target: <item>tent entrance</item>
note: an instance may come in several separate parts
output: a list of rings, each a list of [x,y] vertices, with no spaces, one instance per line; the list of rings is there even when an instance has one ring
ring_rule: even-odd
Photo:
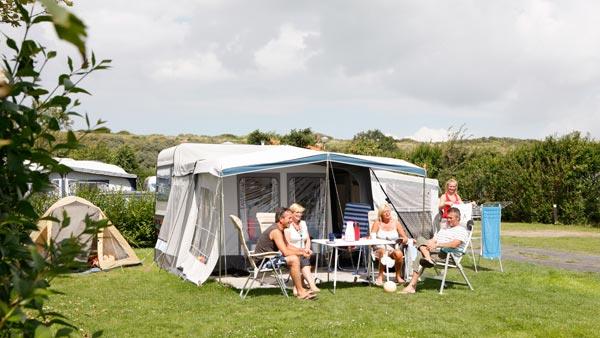
[[[335,164],[335,167],[332,166],[329,172],[329,192],[331,199],[331,206],[332,232],[341,234],[343,226],[343,217],[344,209],[347,203],[362,203],[372,205],[370,176],[368,168],[359,167],[340,164]]]

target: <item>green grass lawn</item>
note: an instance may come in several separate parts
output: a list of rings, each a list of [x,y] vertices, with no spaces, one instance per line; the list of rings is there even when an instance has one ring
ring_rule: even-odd
[[[600,300],[600,273],[577,273],[508,261],[504,262],[505,274],[495,270],[472,272],[469,257],[465,257],[464,261],[475,292],[462,285],[450,285],[442,296],[438,294],[439,281],[429,279],[419,285],[419,291],[416,295],[387,294],[380,288],[354,284],[338,283],[337,293],[333,295],[327,290],[331,284],[322,285],[323,290],[316,301],[302,301],[284,298],[277,289],[251,291],[248,298],[242,301],[235,289],[210,281],[199,287],[158,269],[152,262],[151,249],[137,249],[140,259],[145,259],[145,265],[86,275],[72,275],[57,279],[53,282],[53,288],[67,294],[53,296],[48,304],[49,309],[63,313],[87,334],[98,330],[108,337],[253,336],[315,336],[362,336],[366,337],[399,336],[453,337],[463,336],[480,337],[519,337],[548,336],[552,337],[597,336],[600,331],[600,322],[597,317]],[[458,280],[458,274],[452,271],[451,277]]]

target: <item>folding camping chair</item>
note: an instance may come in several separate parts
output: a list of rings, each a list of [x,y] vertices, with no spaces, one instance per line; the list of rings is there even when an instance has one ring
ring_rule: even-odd
[[[255,253],[249,250],[244,235],[242,222],[236,215],[230,215],[230,218],[235,227],[238,232],[239,240],[250,266],[248,268],[249,275],[240,292],[240,298],[245,299],[256,280],[263,286],[263,279],[266,274],[271,274],[275,279],[277,284],[285,296],[289,297],[283,278],[280,265],[275,262],[276,257],[280,256],[280,252],[273,252]],[[255,259],[260,260],[258,265]],[[259,281],[259,276],[261,280]]]
[[[269,227],[275,223],[275,213],[271,212],[257,212],[256,215],[257,220],[258,220],[261,233],[263,232]]]
[[[474,290],[468,278],[467,277],[463,267],[461,261],[464,256],[471,241],[473,229],[473,221],[469,220],[466,226],[468,233],[467,241],[462,249],[455,249],[443,248],[439,251],[446,254],[446,258],[442,261],[438,260],[435,261],[434,269],[435,269],[437,273],[437,266],[443,267],[444,270],[442,276],[440,289],[439,293],[442,294],[446,283],[447,273],[449,268],[455,268],[459,270],[470,290]],[[419,274],[422,275],[423,268],[421,268]],[[451,283],[457,283],[456,281]]]
[[[471,224],[471,232],[474,232],[474,218],[478,214],[474,212],[477,208],[470,203],[462,203],[464,204],[459,204],[452,206],[459,209],[461,213],[461,219],[460,221],[461,225],[467,227],[467,224],[470,220]],[[472,237],[468,246],[470,249],[471,254],[474,268],[475,272],[478,272],[477,267],[477,263],[475,259],[475,250],[474,252]]]

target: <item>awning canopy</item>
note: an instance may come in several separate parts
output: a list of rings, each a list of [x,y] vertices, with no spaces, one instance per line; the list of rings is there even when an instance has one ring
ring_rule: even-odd
[[[319,151],[283,145],[285,146],[258,146],[258,148],[246,148],[247,152],[240,154],[234,154],[209,160],[198,160],[195,164],[194,173],[207,173],[219,177],[223,177],[247,173],[311,164],[328,162],[347,164],[375,169],[392,171],[421,176],[426,176],[424,169],[406,161],[392,158],[346,154]]]

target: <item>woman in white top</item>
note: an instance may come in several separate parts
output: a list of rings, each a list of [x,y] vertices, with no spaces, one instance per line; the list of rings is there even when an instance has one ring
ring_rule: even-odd
[[[295,202],[288,208],[292,213],[292,221],[289,227],[284,230],[285,239],[289,246],[298,248],[312,256],[311,243],[306,223],[302,218],[305,208]],[[311,272],[310,259],[306,257],[300,257],[301,263],[301,272],[303,277],[308,283],[309,287],[312,292],[319,292],[320,290],[315,284],[315,280]]]
[[[371,238],[375,238],[392,240],[396,240],[400,243],[404,244],[408,243],[408,238],[401,223],[391,217],[391,210],[389,204],[384,204],[379,210],[379,220],[374,223],[371,230]],[[388,245],[385,245],[376,247],[375,255],[379,260],[379,272],[375,283],[378,285],[383,285],[384,267],[381,263],[381,258],[386,255],[395,260],[395,269],[396,279],[398,283],[403,283],[405,282],[401,275],[404,257],[402,251],[398,246]]]

